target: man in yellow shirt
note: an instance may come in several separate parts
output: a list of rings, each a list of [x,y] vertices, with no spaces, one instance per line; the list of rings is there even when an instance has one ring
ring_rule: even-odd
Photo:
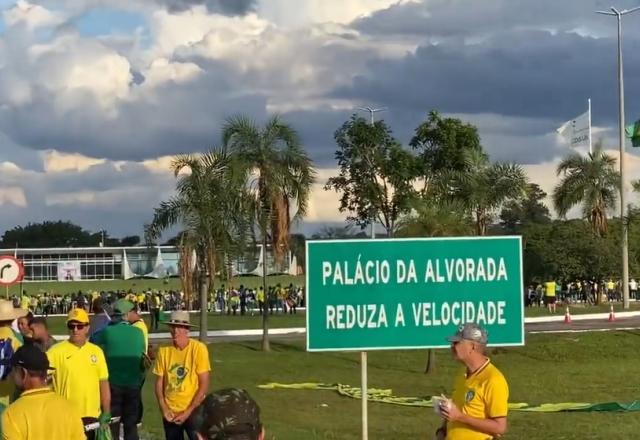
[[[10,405],[2,415],[2,439],[7,440],[40,440],[45,439],[86,440],[81,418],[75,407],[67,400],[53,392],[47,385],[47,373],[50,367],[46,354],[32,344],[20,348],[15,352],[11,360],[12,366],[12,377],[18,388],[24,390],[18,400]]]
[[[0,345],[10,344],[10,348],[14,353],[22,346],[22,342],[18,338],[15,331],[11,327],[12,322],[16,319],[26,316],[28,312],[26,309],[18,309],[14,308],[13,302],[6,300],[0,300]],[[0,405],[4,407],[8,406],[15,392],[15,383],[8,375],[8,367],[0,367]]]
[[[502,374],[484,354],[488,340],[486,331],[478,325],[473,323],[468,323],[459,327],[457,334],[448,339],[452,344],[451,349],[455,358],[466,367],[460,371],[455,381],[452,397],[439,403],[437,409],[443,418],[445,423],[436,431],[436,438],[440,440],[490,440],[504,434],[507,429],[508,399],[509,392],[506,380]]]
[[[173,311],[168,322],[172,339],[172,345],[159,348],[152,374],[156,375],[155,393],[163,419],[166,440],[183,440],[185,434],[192,440],[197,440],[195,423],[190,417],[195,408],[202,402],[209,385],[209,376],[211,369],[207,346],[200,342],[189,338],[189,330],[192,326],[189,321],[189,313],[185,311]]]
[[[30,304],[30,298],[27,294],[26,291],[23,291],[23,293],[20,299],[20,308],[25,310],[29,310]]]
[[[68,399],[79,412],[85,424],[89,424],[98,421],[104,424],[110,422],[110,390],[108,380],[108,370],[103,351],[96,345],[88,342],[89,326],[89,317],[85,309],[77,308],[71,310],[68,315],[67,324],[70,334],[69,340],[58,343],[47,351],[47,355],[52,366],[55,370],[53,374],[53,388],[56,393]]]
[[[549,313],[556,313],[556,294],[557,284],[553,279],[544,283],[544,302],[548,309]]]

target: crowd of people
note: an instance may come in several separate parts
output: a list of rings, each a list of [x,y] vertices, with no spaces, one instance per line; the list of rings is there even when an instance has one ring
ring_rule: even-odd
[[[278,283],[276,286],[268,286],[266,294],[262,286],[256,289],[247,288],[241,285],[237,289],[233,287],[227,288],[223,285],[215,292],[215,298],[210,298],[209,305],[209,311],[214,311],[231,315],[251,313],[262,313],[266,307],[270,314],[279,313],[288,314],[293,314],[297,313],[297,308],[305,306],[304,288],[290,284],[287,288]]]
[[[47,292],[31,294],[24,290],[21,296],[12,295],[14,307],[28,310],[37,315],[67,314],[72,308],[82,308],[94,313],[94,307],[107,307],[123,297],[135,304],[138,310],[158,315],[160,311],[170,311],[187,309],[200,310],[199,297],[193,298],[193,304],[188,304],[183,291],[171,290],[158,290],[147,289],[138,292],[130,291],[96,291],[61,294],[51,294]],[[266,295],[263,287],[255,288],[249,288],[242,285],[237,287],[223,285],[209,295],[207,308],[211,312],[232,315],[240,315],[261,313],[266,307],[270,313],[297,313],[297,308],[305,306],[304,288],[292,284],[285,286],[278,284],[274,286],[268,286]]]
[[[57,343],[48,332],[46,318],[14,305],[11,301],[0,300],[0,429],[4,440],[82,440],[95,438],[96,430],[110,433],[113,439],[119,439],[121,431],[125,440],[139,440],[138,427],[144,411],[141,396],[142,387],[149,370],[154,378],[153,385],[167,440],[185,440],[234,439],[259,440],[265,437],[257,405],[244,390],[228,389],[207,395],[211,368],[207,345],[189,337],[190,313],[182,310],[171,311],[167,322],[172,343],[154,350],[149,345],[148,330],[140,315],[139,304],[122,295],[110,305],[110,314],[106,313],[99,298],[94,299],[92,315],[83,307],[75,307],[68,311],[66,322],[70,338]]]
[[[527,306],[538,306],[545,305],[549,308],[550,312],[555,312],[555,303],[570,304],[580,303],[591,304],[610,302],[617,302],[622,300],[622,285],[620,280],[614,282],[613,278],[598,280],[594,278],[589,280],[583,279],[578,279],[571,281],[558,280],[552,279],[542,282],[530,284],[525,290],[525,302]],[[632,300],[638,300],[638,283],[633,277],[629,282],[629,295]]]

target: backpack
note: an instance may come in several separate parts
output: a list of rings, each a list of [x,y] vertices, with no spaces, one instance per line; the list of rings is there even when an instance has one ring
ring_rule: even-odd
[[[5,380],[9,375],[11,371],[11,361],[14,351],[11,338],[8,338],[0,340],[0,380]]]

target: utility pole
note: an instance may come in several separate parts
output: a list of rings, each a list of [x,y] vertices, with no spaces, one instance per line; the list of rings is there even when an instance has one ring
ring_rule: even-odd
[[[629,280],[628,257],[628,232],[627,215],[625,191],[626,172],[625,153],[625,140],[624,127],[625,121],[624,98],[623,55],[622,52],[622,17],[635,11],[640,10],[640,6],[627,10],[620,11],[611,6],[611,12],[607,11],[597,11],[595,13],[617,17],[618,33],[618,51],[617,62],[619,105],[619,140],[620,162],[620,174],[621,178],[620,189],[620,212],[622,227],[622,277],[623,305],[624,309],[630,308],[629,299]]]

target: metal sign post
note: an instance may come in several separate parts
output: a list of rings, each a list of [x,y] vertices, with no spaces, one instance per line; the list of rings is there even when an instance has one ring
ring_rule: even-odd
[[[361,396],[362,404],[362,440],[368,440],[368,395],[367,372],[367,351],[361,353],[361,388],[362,398]]]

